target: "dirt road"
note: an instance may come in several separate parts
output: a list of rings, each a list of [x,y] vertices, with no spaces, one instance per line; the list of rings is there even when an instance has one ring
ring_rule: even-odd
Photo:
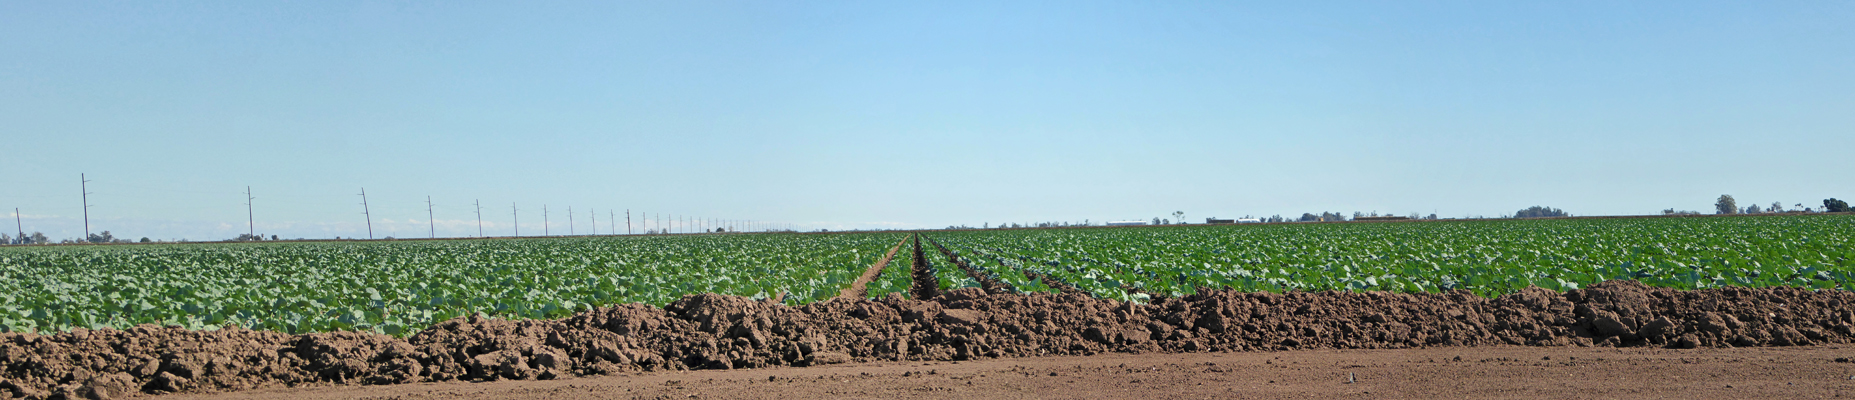
[[[161,396],[176,399],[226,399],[239,398],[299,400],[349,398],[444,399],[480,398],[511,399],[576,398],[645,399],[821,398],[1316,398],[1844,398],[1855,394],[1855,349],[1832,345],[1783,348],[1665,349],[1558,347],[1456,347],[1389,350],[1310,350],[1267,352],[1160,354],[1111,354],[1071,357],[1011,358],[961,362],[882,362],[809,367],[661,372],[547,381],[466,382],[257,390],[225,394]]]

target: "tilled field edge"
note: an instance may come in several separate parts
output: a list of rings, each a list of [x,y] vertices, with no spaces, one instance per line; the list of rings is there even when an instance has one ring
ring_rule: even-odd
[[[633,304],[592,310],[559,320],[514,321],[474,318],[448,320],[407,339],[351,331],[297,335],[231,328],[209,332],[145,326],[124,330],[77,330],[51,335],[0,333],[0,398],[111,398],[137,393],[210,392],[274,387],[450,381],[547,379],[645,370],[718,369],[811,365],[884,360],[949,360],[1105,353],[1241,351],[1323,348],[1364,349],[1491,345],[1708,347],[1785,346],[1848,343],[1855,338],[1855,292],[1790,288],[1733,288],[1686,291],[1648,287],[1632,281],[1611,281],[1563,293],[1534,289],[1490,299],[1466,293],[1418,294],[1330,292],[1274,294],[1220,291],[1137,304],[1070,294],[989,294],[977,289],[953,290],[931,300],[911,300],[895,295],[879,299],[841,299],[794,307],[717,294],[689,295],[664,308]]]

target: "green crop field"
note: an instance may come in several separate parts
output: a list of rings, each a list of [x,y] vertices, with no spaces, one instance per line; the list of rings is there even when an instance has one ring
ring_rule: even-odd
[[[846,233],[842,234],[709,235],[475,240],[14,247],[0,248],[0,330],[58,331],[73,328],[127,327],[147,323],[209,329],[227,324],[295,333],[360,329],[403,336],[448,318],[479,313],[505,318],[559,318],[590,307],[623,303],[666,304],[683,295],[708,292],[764,298],[785,292],[788,305],[833,298],[907,234],[903,233]],[[1262,291],[1377,290],[1419,293],[1461,289],[1494,296],[1534,286],[1563,291],[1610,279],[1634,279],[1652,285],[1689,289],[1729,286],[1790,286],[1847,290],[1855,285],[1855,215],[1808,216],[1507,220],[948,231],[923,231],[924,253],[942,290],[979,285],[928,243],[939,242],[987,275],[1027,292],[1057,290],[1024,274],[1033,271],[1098,297],[1138,301],[1153,295],[1183,296],[1204,287]],[[909,291],[912,254],[906,246],[868,287],[869,297]]]
[[[1202,287],[1258,291],[1376,290],[1402,292],[1433,292],[1463,288],[1482,295],[1505,294],[1532,286],[1564,291],[1611,279],[1634,279],[1650,285],[1686,289],[1737,286],[1756,287],[1786,285],[1825,289],[1855,289],[1855,215],[1712,218],[1653,218],[1498,220],[1324,224],[1240,225],[1114,229],[1063,229],[949,232],[929,235],[1022,291],[1050,291],[1022,274],[1026,269],[1052,276],[1101,298],[1135,299],[1147,293],[1181,296]]]
[[[402,335],[446,319],[480,312],[507,318],[558,318],[589,307],[625,303],[667,304],[685,294],[706,292],[761,297],[787,292],[786,301],[794,304],[831,298],[906,235],[898,233],[822,235],[713,235],[495,240],[189,244],[146,246],[91,246],[13,247],[0,250],[0,328],[10,331],[108,327],[123,328],[143,323],[170,324],[201,330],[226,324],[296,333],[337,330],[365,330]]]

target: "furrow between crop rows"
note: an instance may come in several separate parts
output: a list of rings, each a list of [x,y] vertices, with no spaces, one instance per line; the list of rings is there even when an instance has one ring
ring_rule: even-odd
[[[950,250],[933,239],[929,238],[930,242],[954,264],[972,278],[978,281],[983,289],[988,293],[995,294],[1006,294],[1019,293],[1016,288],[999,280],[991,274],[978,270],[956,253]]]
[[[875,263],[869,267],[849,286],[842,290],[836,298],[847,298],[851,299],[864,298],[868,292],[867,285],[884,271],[903,244],[907,242],[908,238],[915,236],[911,234],[899,241],[892,247]]]

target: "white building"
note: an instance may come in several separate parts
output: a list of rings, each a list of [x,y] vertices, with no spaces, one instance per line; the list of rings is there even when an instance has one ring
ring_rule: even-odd
[[[1138,220],[1126,220],[1122,221],[1110,221],[1105,224],[1108,226],[1128,226],[1143,225],[1147,225],[1150,223],[1148,221]]]

